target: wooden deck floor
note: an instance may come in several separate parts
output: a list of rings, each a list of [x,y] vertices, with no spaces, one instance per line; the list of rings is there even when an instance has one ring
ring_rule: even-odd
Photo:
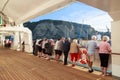
[[[48,61],[42,58],[39,58],[32,55],[29,55],[29,53],[18,52],[16,51],[3,48],[0,48],[0,80],[115,80],[117,79],[113,79],[111,76],[103,77],[99,75],[94,75],[96,74],[86,72],[81,70],[75,69],[69,66],[64,66],[63,64],[52,61]]]

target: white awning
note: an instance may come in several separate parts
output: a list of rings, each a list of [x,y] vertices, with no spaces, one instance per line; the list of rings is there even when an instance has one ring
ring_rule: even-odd
[[[8,19],[11,20],[15,22],[17,24],[19,24],[29,20],[38,16],[40,16],[48,13],[61,8],[72,2],[74,0],[0,0],[0,13],[6,14],[5,15],[10,18]]]
[[[9,35],[9,32],[22,32],[31,33],[31,32],[28,28],[22,27],[13,27],[9,26],[7,27],[1,27],[0,29],[0,33],[8,33]]]

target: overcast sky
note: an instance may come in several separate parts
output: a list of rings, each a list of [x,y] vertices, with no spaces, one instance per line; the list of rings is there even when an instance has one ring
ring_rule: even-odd
[[[63,8],[53,12],[46,14],[42,16],[40,16],[36,18],[31,20],[33,22],[35,22],[41,20],[47,19],[60,20],[68,21],[73,22],[87,24],[91,25],[94,29],[95,27],[95,30],[100,31],[104,31],[108,30],[106,28],[107,26],[110,30],[111,28],[110,20],[111,22],[112,20],[111,18],[108,14],[108,13],[93,7],[87,5],[79,2],[74,2],[76,3],[73,3]]]

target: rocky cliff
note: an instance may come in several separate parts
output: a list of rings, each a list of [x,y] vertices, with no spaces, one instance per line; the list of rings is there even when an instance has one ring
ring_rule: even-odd
[[[43,38],[56,39],[63,37],[78,38],[86,39],[90,39],[92,35],[96,35],[98,33],[103,34],[105,33],[101,32],[103,33],[95,31],[94,28],[93,28],[89,25],[84,24],[80,24],[71,22],[56,20],[40,20],[42,21],[34,22],[28,22],[24,23],[24,26],[27,27],[32,31],[33,39]]]

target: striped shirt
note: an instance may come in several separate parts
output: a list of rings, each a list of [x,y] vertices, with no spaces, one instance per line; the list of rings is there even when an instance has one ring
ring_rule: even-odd
[[[88,51],[89,56],[90,55],[93,55],[95,53],[97,46],[97,42],[93,40],[90,40],[90,42],[89,40],[86,46],[86,47]]]

